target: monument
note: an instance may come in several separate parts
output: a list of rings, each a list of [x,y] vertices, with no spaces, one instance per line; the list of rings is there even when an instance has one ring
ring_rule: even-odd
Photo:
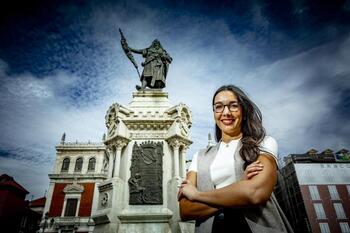
[[[108,171],[108,179],[98,184],[98,189],[94,194],[94,199],[98,200],[93,207],[92,217],[95,223],[94,233],[102,233],[159,232],[163,233],[194,232],[194,223],[181,222],[179,215],[177,198],[178,186],[185,177],[186,169],[186,151],[191,143],[189,132],[192,122],[190,109],[184,104],[172,105],[168,98],[168,93],[162,90],[165,86],[169,65],[172,59],[162,47],[158,40],[154,40],[149,48],[138,50],[129,47],[120,29],[122,47],[126,55],[134,65],[138,72],[141,84],[136,86],[137,91],[133,92],[131,102],[126,106],[115,103],[110,106],[105,116],[107,131],[103,141],[106,146],[107,155],[104,165]],[[144,68],[141,76],[138,70],[138,66],[131,53],[141,53],[146,60],[141,64]]]
[[[137,70],[141,82],[141,86],[137,85],[136,88],[138,90],[145,90],[146,87],[152,88],[160,88],[160,89],[165,87],[166,79],[167,74],[169,65],[172,61],[172,59],[161,45],[161,43],[156,39],[153,41],[150,47],[143,49],[134,49],[129,47],[123,34],[120,28],[119,30],[121,37],[121,44],[124,51],[127,56],[134,65]],[[141,64],[144,68],[142,75],[140,75],[136,61],[133,57],[132,52],[140,54],[145,58],[145,61]]]

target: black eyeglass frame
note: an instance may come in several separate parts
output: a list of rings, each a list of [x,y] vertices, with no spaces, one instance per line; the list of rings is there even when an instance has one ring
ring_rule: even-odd
[[[213,111],[216,113],[222,113],[224,110],[226,106],[230,112],[236,112],[240,109],[238,108],[242,105],[237,101],[232,101],[227,104],[221,103],[223,102],[218,102],[213,104]],[[221,111],[217,111],[216,106],[217,105],[219,104],[223,106],[223,107]],[[234,104],[234,109],[232,109],[232,107]]]

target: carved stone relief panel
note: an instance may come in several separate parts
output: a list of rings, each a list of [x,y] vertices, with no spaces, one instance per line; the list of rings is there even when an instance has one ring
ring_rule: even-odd
[[[129,204],[132,205],[159,205],[163,203],[162,189],[163,169],[162,171],[163,147],[163,142],[154,142],[148,141],[142,143],[139,145],[135,142],[132,153],[132,158],[130,170],[132,175],[128,181],[129,185],[129,193],[130,197]]]
[[[104,192],[101,196],[100,199],[101,206],[106,207],[109,201],[109,196],[108,192]]]

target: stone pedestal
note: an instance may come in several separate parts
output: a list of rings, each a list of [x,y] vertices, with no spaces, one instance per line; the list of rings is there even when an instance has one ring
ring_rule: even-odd
[[[106,116],[106,124],[108,131],[104,142],[107,146],[108,170],[109,178],[104,182],[98,185],[98,203],[93,210],[93,218],[95,222],[95,232],[162,232],[166,233],[185,232],[193,232],[194,228],[193,223],[180,223],[177,198],[178,186],[185,175],[186,150],[191,143],[189,136],[189,130],[192,122],[189,108],[183,104],[172,106],[168,98],[168,94],[160,90],[147,90],[133,93],[133,99],[129,105],[125,106],[115,103],[108,110]]]

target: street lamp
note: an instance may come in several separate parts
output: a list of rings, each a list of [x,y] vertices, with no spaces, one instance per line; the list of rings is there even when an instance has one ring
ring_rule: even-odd
[[[48,221],[48,212],[46,212],[44,216],[44,220],[43,225],[42,233],[44,233],[45,229],[46,228],[48,224],[47,219]]]
[[[51,218],[49,226],[52,227],[55,221],[54,218]]]

